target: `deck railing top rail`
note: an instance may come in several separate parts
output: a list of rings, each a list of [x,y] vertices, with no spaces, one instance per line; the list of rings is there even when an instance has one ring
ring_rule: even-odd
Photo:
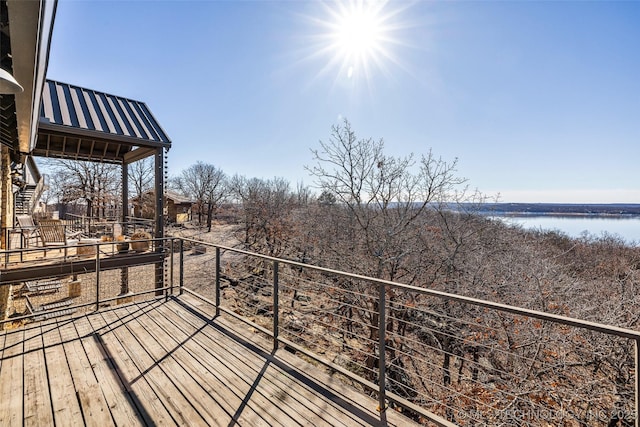
[[[512,314],[525,316],[569,326],[581,328],[631,339],[640,340],[640,331],[633,330],[574,318],[500,303],[445,292],[376,278],[307,264],[296,261],[273,257],[236,248],[198,241],[193,239],[183,238],[182,240],[191,242],[195,244],[204,245],[220,249],[224,251],[229,251],[251,256],[262,259],[340,276],[365,281],[432,296],[444,299],[473,305]]]

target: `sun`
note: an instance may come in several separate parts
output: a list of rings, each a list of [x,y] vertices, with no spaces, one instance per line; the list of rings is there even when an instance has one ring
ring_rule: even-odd
[[[335,57],[334,61],[340,65],[340,71],[350,79],[358,76],[369,75],[374,64],[380,62],[381,58],[388,56],[387,47],[385,43],[385,34],[388,30],[386,26],[383,10],[387,2],[354,0],[347,2],[340,2],[334,3],[334,9],[330,10],[331,19],[329,29],[330,50],[334,52]]]
[[[377,15],[376,11],[369,8],[366,9],[360,4],[345,10],[336,23],[336,27],[334,36],[336,46],[346,58],[353,59],[363,59],[368,56],[377,54],[375,53],[381,49],[383,27]]]
[[[390,7],[389,2],[384,0],[375,1],[355,0],[338,0],[330,3],[324,3],[325,17],[316,21],[321,25],[321,44],[318,53],[328,60],[321,73],[336,72],[335,76],[337,80],[345,78],[350,80],[367,81],[371,79],[376,71],[386,71],[387,65],[396,61],[393,54],[393,46],[399,43],[393,36],[397,28],[393,22],[398,13],[398,9]]]

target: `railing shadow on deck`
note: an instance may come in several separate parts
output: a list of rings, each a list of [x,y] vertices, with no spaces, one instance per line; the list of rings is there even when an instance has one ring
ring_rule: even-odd
[[[491,425],[502,423],[534,426],[543,422],[585,425],[610,422],[618,417],[638,427],[638,349],[640,345],[640,332],[522,308],[357,275],[188,239],[168,238],[156,241],[154,249],[163,259],[154,263],[151,270],[129,271],[125,278],[120,271],[145,267],[112,264],[109,271],[100,271],[100,256],[85,286],[94,289],[88,301],[75,306],[98,310],[104,305],[117,303],[123,295],[100,292],[101,274],[116,273],[112,280],[135,278],[141,285],[127,294],[135,298],[188,293],[213,306],[213,318],[223,315],[237,318],[272,340],[272,349],[258,349],[274,363],[281,363],[268,352],[280,348],[321,365],[359,390],[377,397],[380,413],[390,407],[419,421],[440,425]],[[186,253],[193,246],[198,246],[198,255]],[[28,320],[30,316],[26,315],[4,321]]]

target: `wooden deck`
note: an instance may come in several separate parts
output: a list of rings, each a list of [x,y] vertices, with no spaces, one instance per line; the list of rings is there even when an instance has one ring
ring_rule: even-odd
[[[199,304],[190,296],[167,300],[156,300],[108,309],[79,317],[44,321],[0,333],[0,425],[69,426],[83,425],[108,426],[164,425],[259,426],[308,426],[410,425],[414,424],[394,411],[387,411],[384,421],[376,410],[376,401],[356,391],[284,350],[272,354],[266,350],[270,344],[242,323],[222,317],[212,319],[209,306]]]

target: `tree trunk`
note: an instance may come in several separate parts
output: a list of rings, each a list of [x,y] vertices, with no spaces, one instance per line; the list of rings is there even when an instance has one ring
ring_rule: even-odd
[[[208,203],[207,208],[207,224],[208,232],[211,232],[212,224],[213,205],[212,203]]]
[[[443,384],[448,387],[451,383],[450,364],[450,356],[449,354],[445,352],[444,354],[443,367]]]

